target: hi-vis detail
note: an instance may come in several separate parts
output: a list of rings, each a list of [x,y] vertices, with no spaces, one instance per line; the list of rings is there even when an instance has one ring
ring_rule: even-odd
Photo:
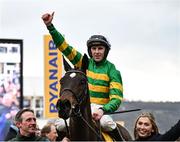
[[[45,96],[44,101],[45,107],[44,114],[45,118],[54,118],[58,116],[57,110],[56,107],[56,103],[59,97],[60,86],[59,81],[62,76],[62,56],[61,52],[59,52],[54,43],[50,35],[45,35],[44,38],[44,52],[45,56],[44,61],[45,68],[44,85],[44,94]]]

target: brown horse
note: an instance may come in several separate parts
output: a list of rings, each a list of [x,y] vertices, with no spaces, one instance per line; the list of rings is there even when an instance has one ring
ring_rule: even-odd
[[[91,113],[90,102],[90,96],[88,93],[88,81],[85,73],[88,64],[87,61],[87,56],[84,56],[83,61],[83,67],[81,70],[77,69],[69,69],[70,66],[65,62],[65,70],[68,70],[64,76],[60,81],[61,87],[60,94],[60,98],[57,103],[57,110],[58,108],[59,117],[64,119],[65,120],[69,118],[70,118],[70,122],[69,129],[67,127],[67,130],[69,134],[70,140],[75,141],[100,141],[104,140],[100,132],[100,130],[97,126],[92,119]],[[123,127],[119,125],[118,125],[120,129],[121,134],[123,138],[123,139],[127,141],[132,140],[130,135],[128,131]]]

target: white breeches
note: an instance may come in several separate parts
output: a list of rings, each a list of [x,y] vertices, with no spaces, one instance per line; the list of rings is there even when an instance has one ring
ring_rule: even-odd
[[[115,123],[110,115],[103,115],[101,119],[100,120],[100,124],[103,130],[106,131],[110,131],[114,130],[117,126],[117,124]],[[101,107],[103,107],[103,105],[99,105],[97,104],[91,103],[91,109],[92,113],[96,110],[100,108]]]

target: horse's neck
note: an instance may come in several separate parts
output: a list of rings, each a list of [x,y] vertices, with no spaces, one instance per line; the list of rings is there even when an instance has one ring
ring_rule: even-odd
[[[70,118],[75,122],[75,120],[80,120],[78,122],[83,124],[84,126],[84,121],[81,119],[83,119],[90,125],[94,125],[93,120],[92,122],[92,117],[90,103],[91,102],[87,103],[86,104],[86,105],[81,107],[80,109],[81,115],[80,117],[74,117]],[[77,123],[76,124],[79,126]]]
[[[83,114],[79,117],[72,117],[70,120],[70,127],[71,125],[70,131],[72,132],[70,132],[73,138],[71,139],[74,140],[97,140],[96,137],[96,136],[92,130],[93,128],[95,131],[95,127],[94,124],[92,120],[92,116],[91,112],[90,103],[87,103],[86,106],[81,107],[81,114]]]

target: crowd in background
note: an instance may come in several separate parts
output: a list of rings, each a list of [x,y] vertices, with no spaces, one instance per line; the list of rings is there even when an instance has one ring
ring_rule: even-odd
[[[0,141],[3,140],[6,135],[8,130],[11,125],[12,121],[12,119],[18,111],[19,110],[19,106],[20,90],[20,86],[19,75],[15,73],[14,72],[13,76],[3,76],[1,73],[0,78],[0,126],[1,124],[0,131]]]
[[[19,110],[15,116],[15,117],[11,126],[7,132],[8,132],[4,140],[7,141],[49,141],[53,142],[58,141],[67,142],[71,140],[65,136],[65,132],[60,132],[58,129],[58,119],[49,120],[42,128],[43,129],[39,129],[39,126],[36,121],[36,117],[33,110],[28,108],[27,108]],[[177,140],[180,136],[180,120],[170,129],[165,133],[160,135],[159,130],[154,117],[153,114],[146,112],[147,113],[143,113],[138,116],[134,125],[134,139],[137,141],[173,141]]]

